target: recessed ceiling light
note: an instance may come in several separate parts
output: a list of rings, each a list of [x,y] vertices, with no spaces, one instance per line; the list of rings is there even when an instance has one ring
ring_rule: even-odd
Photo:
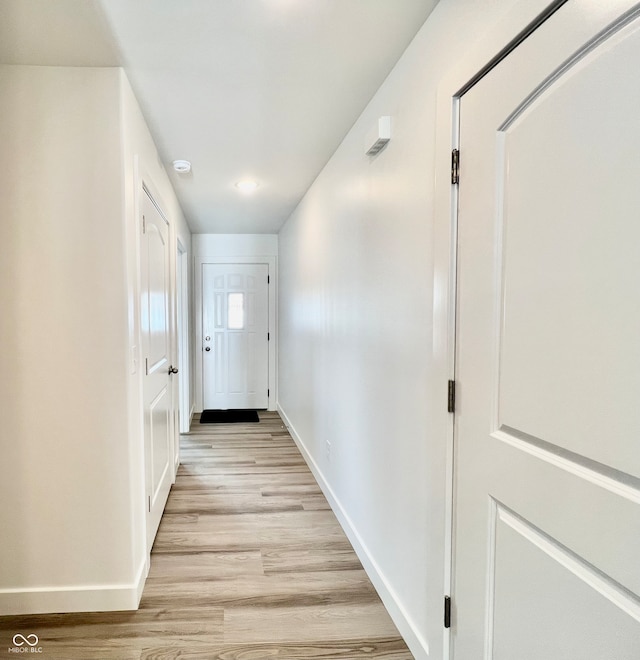
[[[238,181],[235,185],[242,193],[247,194],[251,194],[257,189],[259,185],[256,181],[252,180],[241,180],[243,181]]]
[[[191,163],[186,160],[175,160],[172,164],[175,171],[182,174],[187,173],[191,171]]]

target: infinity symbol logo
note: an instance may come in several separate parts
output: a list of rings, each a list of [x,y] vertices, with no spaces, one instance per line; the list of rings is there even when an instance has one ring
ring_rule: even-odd
[[[21,634],[16,634],[13,638],[14,645],[19,647],[24,645],[25,643],[30,646],[35,647],[38,643],[38,636],[34,634],[31,634],[26,637]]]

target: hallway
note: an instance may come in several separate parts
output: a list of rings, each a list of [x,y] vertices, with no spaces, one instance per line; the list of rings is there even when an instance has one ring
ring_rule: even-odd
[[[199,425],[196,417],[188,435],[182,436],[181,463],[151,555],[151,567],[138,612],[97,613],[8,617],[0,617],[0,657],[4,657],[15,633],[38,635],[43,657],[70,660],[169,660],[173,658],[208,660],[261,660],[265,658],[378,658],[408,660],[413,657],[400,637],[309,470],[277,413],[262,412],[260,424]]]

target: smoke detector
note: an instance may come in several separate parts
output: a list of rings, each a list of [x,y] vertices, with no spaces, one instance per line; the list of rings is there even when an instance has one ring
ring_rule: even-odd
[[[182,174],[189,173],[191,170],[191,163],[186,160],[175,160],[171,163],[175,171]]]

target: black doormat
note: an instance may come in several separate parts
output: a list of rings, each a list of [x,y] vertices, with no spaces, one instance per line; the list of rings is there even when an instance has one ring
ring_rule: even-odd
[[[204,410],[201,415],[200,420],[200,424],[231,423],[250,423],[259,422],[259,417],[256,410],[233,409],[231,410]]]

